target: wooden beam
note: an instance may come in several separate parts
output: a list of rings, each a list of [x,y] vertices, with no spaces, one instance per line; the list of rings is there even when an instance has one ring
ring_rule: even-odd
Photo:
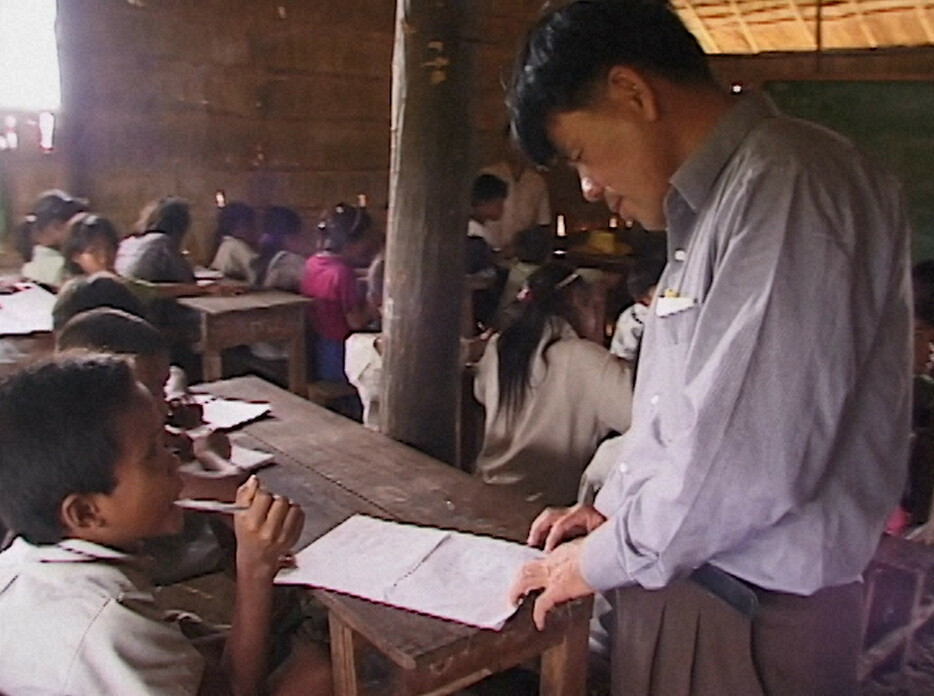
[[[792,12],[803,29],[803,35],[808,37],[808,39],[813,43],[812,48],[817,48],[816,42],[801,11],[800,7],[795,0],[788,0],[788,4],[792,8]]]
[[[707,45],[709,51],[717,53],[721,53],[722,51],[710,32],[708,30],[705,24],[696,11],[691,0],[684,0],[684,11],[691,16],[700,35],[701,42]]]
[[[464,279],[464,253],[472,163],[470,156],[473,82],[472,77],[474,24],[479,4],[476,0],[398,0],[393,65],[390,194],[383,328],[385,339],[382,427],[387,434],[450,464],[458,464],[460,384],[460,319]]]
[[[926,9],[916,2],[915,7],[919,22],[923,29],[928,42],[934,44],[934,28],[928,18]]]
[[[735,1],[736,0],[729,0],[730,7],[734,15],[747,42],[754,53],[759,53],[760,51],[757,43],[755,39]]]
[[[865,18],[857,0],[849,0],[849,4],[857,20],[865,39],[870,47],[874,48],[878,46],[878,43],[866,23]]]

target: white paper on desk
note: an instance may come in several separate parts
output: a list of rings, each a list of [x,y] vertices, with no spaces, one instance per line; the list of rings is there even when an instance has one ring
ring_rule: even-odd
[[[51,331],[53,327],[52,320],[52,310],[56,299],[55,295],[32,283],[17,283],[15,292],[0,295],[0,335],[25,335],[42,331]]]
[[[213,429],[231,429],[256,419],[270,412],[270,407],[268,403],[253,403],[239,400],[229,399],[196,393],[191,395],[203,408],[203,422]]]
[[[280,571],[275,580],[276,584],[303,584],[344,593],[397,607],[478,627],[499,630],[515,610],[508,600],[508,590],[523,563],[543,556],[540,551],[513,542],[463,533],[385,521],[362,515],[355,515],[295,555],[297,567]]]
[[[274,455],[269,453],[251,449],[235,444],[231,444],[231,452],[230,463],[244,471],[254,471],[265,466],[273,461]]]

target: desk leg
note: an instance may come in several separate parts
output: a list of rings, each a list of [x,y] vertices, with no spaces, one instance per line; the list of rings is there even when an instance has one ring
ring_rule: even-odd
[[[329,611],[330,646],[334,688],[334,696],[359,696],[356,668],[354,631]]]
[[[308,390],[306,370],[307,356],[305,321],[305,307],[299,307],[296,311],[296,320],[297,330],[292,339],[288,342],[289,382],[289,390],[304,398],[308,398]]]
[[[568,629],[561,643],[547,650],[542,654],[541,665],[540,696],[584,696],[586,689],[588,641],[589,622],[580,620],[576,625]]]
[[[216,350],[205,350],[202,357],[202,367],[203,373],[202,377],[205,382],[212,382],[222,379],[222,360],[220,351]]]

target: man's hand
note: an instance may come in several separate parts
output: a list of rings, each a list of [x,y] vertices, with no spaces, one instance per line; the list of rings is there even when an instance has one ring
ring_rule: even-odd
[[[565,543],[542,559],[526,563],[521,569],[509,592],[510,600],[516,606],[528,593],[541,589],[545,591],[534,601],[533,620],[538,630],[543,630],[548,612],[557,605],[581,597],[590,595],[595,592],[585,581],[580,570],[580,555],[583,539]]]
[[[544,542],[544,549],[548,554],[567,539],[588,534],[605,522],[607,518],[590,505],[579,504],[569,508],[547,508],[536,518],[531,527],[527,540],[527,544],[534,547],[541,546]]]

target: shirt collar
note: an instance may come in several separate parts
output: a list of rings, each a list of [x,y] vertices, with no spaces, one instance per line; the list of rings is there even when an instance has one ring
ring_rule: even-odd
[[[701,208],[711,188],[721,172],[746,136],[762,121],[780,115],[779,111],[770,97],[762,93],[752,92],[742,97],[717,123],[703,144],[679,167],[670,180],[674,191],[669,191],[669,198],[675,190],[695,213]]]
[[[20,538],[14,543],[26,545],[30,549],[33,559],[40,563],[74,563],[104,561],[111,562],[130,562],[134,557],[123,552],[88,541],[77,539],[66,539],[54,545],[33,545]]]

